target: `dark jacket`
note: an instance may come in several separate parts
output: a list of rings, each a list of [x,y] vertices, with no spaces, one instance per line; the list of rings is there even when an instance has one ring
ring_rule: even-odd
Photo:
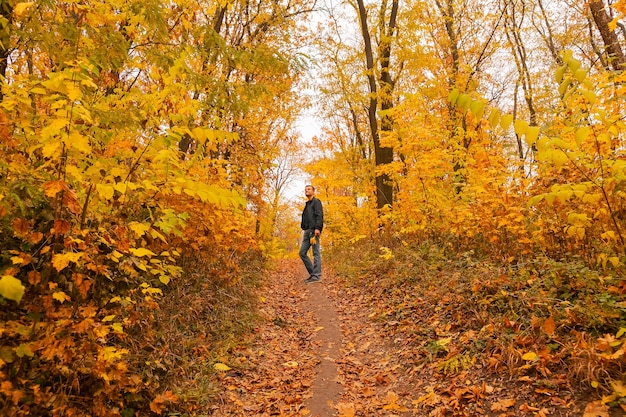
[[[302,230],[311,230],[316,229],[322,231],[323,227],[323,210],[321,201],[314,197],[311,200],[307,201],[302,213],[302,217],[301,226]]]

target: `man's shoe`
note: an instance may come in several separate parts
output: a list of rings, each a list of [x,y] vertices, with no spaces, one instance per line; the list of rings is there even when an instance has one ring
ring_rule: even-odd
[[[317,283],[321,281],[321,279],[316,277],[309,277],[309,278],[305,280],[305,284],[308,284]]]

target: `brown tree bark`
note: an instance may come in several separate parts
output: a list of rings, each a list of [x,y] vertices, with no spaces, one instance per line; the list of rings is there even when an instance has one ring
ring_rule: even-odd
[[[385,39],[381,41],[380,55],[381,65],[381,75],[377,84],[374,68],[374,56],[371,37],[367,21],[367,14],[363,0],[357,0],[359,17],[365,52],[367,75],[370,94],[368,109],[368,117],[371,135],[374,146],[375,164],[378,167],[391,163],[393,159],[393,148],[381,146],[380,137],[380,131],[388,132],[392,129],[391,119],[387,116],[383,117],[379,131],[378,118],[378,99],[381,94],[381,110],[389,110],[394,106],[392,97],[393,85],[389,71],[391,52],[390,36],[395,32],[395,28],[398,6],[398,0],[393,0],[389,23],[387,27],[381,27],[382,34],[386,32]],[[387,173],[377,173],[375,178],[377,207],[382,208],[386,205],[393,205],[393,188],[392,181]]]
[[[4,29],[0,29],[0,79],[4,80],[6,76],[6,72],[8,64],[8,57],[10,53],[10,48],[9,48],[11,28],[13,12],[13,6],[6,1],[0,1],[0,17],[6,20],[6,25]],[[0,102],[4,98],[1,89],[0,90]]]
[[[626,69],[626,60],[616,33],[610,29],[609,24],[611,20],[605,9],[604,4],[602,0],[591,0],[589,3],[589,7],[594,21],[600,33],[603,40],[606,52],[608,56],[608,63],[613,70],[618,71]]]
[[[505,19],[505,33],[510,45],[519,76],[519,85],[521,85],[524,97],[529,113],[529,123],[532,127],[537,125],[537,113],[535,109],[533,87],[533,81],[528,66],[528,61],[526,48],[521,36],[521,28],[526,12],[525,3],[519,3],[520,8],[518,17],[518,4],[514,1],[509,1],[504,3]],[[526,154],[522,138],[518,135],[516,135],[519,159],[523,161]],[[518,89],[516,85],[516,95]]]

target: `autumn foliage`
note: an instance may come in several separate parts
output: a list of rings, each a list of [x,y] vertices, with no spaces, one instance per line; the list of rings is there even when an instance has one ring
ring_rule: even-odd
[[[325,206],[324,248],[348,286],[361,275],[371,281],[371,305],[381,304],[381,321],[394,316],[420,364],[458,389],[465,371],[478,368],[513,375],[545,394],[576,384],[592,397],[588,410],[626,409],[626,382],[624,378],[626,213],[624,1],[561,2],[536,0],[349,2],[304,25],[315,6],[304,1],[133,1],[129,0],[31,1],[8,0],[0,3],[0,413],[10,415],[141,415],[171,411],[198,412],[215,396],[214,379],[234,343],[250,330],[254,308],[252,293],[266,257],[281,256],[296,245],[294,210],[281,199],[294,163],[299,161]],[[485,394],[479,385],[474,391],[435,390],[415,401],[429,412],[465,413],[465,400]],[[315,83],[323,131],[305,145],[297,144],[296,118],[308,104],[301,91]],[[297,48],[316,45],[317,80],[304,83],[303,75],[312,61]],[[419,313],[438,303],[448,314],[432,322]],[[459,401],[449,408],[441,398],[459,391]],[[391,395],[385,404],[398,412],[397,398]],[[493,411],[506,411],[511,405],[502,401]]]
[[[476,313],[464,311],[457,319],[477,313],[480,325],[492,328],[471,327],[472,331],[491,331],[497,343],[471,358],[484,355],[521,373],[534,371],[523,378],[546,377],[565,367],[572,372],[566,377],[593,391],[602,406],[626,407],[623,370],[624,316],[624,167],[624,75],[623,34],[613,30],[623,22],[623,1],[608,7],[604,1],[592,1],[570,6],[540,0],[529,2],[504,1],[459,3],[451,1],[409,2],[399,10],[398,31],[386,31],[395,2],[384,2],[366,14],[371,30],[380,34],[372,65],[366,49],[352,46],[328,30],[327,36],[334,40],[327,56],[331,70],[324,72],[325,99],[335,107],[326,113],[333,122],[317,142],[325,154],[307,168],[332,210],[325,238],[344,250],[338,259],[361,259],[360,268],[337,261],[338,269],[349,277],[374,275],[391,293],[400,285],[402,293],[389,307],[396,315],[419,314],[405,305],[412,292],[430,291],[434,272],[419,265],[437,262],[485,267],[474,279],[464,274],[444,281],[447,289],[459,295],[452,308],[464,309],[460,300],[477,302]],[[377,150],[371,138],[372,114],[368,93],[373,78],[383,88],[382,76],[391,71],[392,89],[378,95],[392,94],[393,106],[375,108],[380,126],[392,119],[392,128],[379,138],[383,144],[394,148],[394,160],[382,166],[374,163]],[[380,193],[374,186],[381,174],[389,175],[395,198],[384,209],[376,209]],[[466,336],[443,332],[452,336],[449,361],[467,360],[462,347]],[[363,12],[354,5],[343,14],[357,34],[362,26]],[[596,20],[589,40],[582,35],[588,17]],[[359,75],[344,70],[347,65],[359,66]],[[369,41],[364,33],[361,46]],[[560,25],[563,18],[572,25]]]
[[[173,372],[187,363],[192,352],[198,362],[214,360],[220,338],[235,337],[238,330],[223,323],[243,321],[239,313],[224,316],[230,307],[220,306],[220,293],[244,300],[265,257],[258,244],[265,185],[259,180],[280,150],[280,140],[288,128],[289,91],[303,64],[283,51],[272,36],[289,33],[294,26],[277,11],[239,23],[238,6],[189,2],[103,2],[2,2],[0,19],[2,50],[2,94],[0,121],[0,415],[87,415],[98,416],[159,414],[181,402],[194,403],[191,392],[173,392],[190,375]],[[176,317],[182,301],[194,307],[186,320]],[[191,347],[180,341],[186,338],[205,347]],[[210,363],[192,372],[200,373],[212,368]],[[228,25],[229,32],[220,33],[220,25]]]

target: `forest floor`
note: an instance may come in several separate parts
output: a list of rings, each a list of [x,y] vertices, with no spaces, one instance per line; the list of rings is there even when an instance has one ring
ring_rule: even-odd
[[[563,384],[558,389],[550,386],[552,378],[531,378],[491,366],[495,361],[460,356],[446,350],[446,338],[440,338],[420,350],[416,348],[418,338],[428,337],[406,323],[429,323],[433,326],[441,325],[439,300],[423,300],[432,307],[411,311],[417,316],[398,320],[383,316],[387,300],[373,303],[372,294],[381,292],[371,284],[349,285],[326,268],[321,283],[305,285],[305,269],[299,260],[281,260],[267,278],[267,284],[260,292],[260,320],[252,342],[232,352],[227,369],[218,374],[223,391],[219,401],[208,413],[217,416],[308,416],[312,417],[399,416],[610,416],[604,405],[594,412],[591,404],[594,398],[585,398],[584,394]]]

